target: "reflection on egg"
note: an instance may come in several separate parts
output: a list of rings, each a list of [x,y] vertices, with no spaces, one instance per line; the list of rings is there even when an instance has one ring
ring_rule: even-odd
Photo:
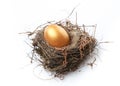
[[[54,47],[56,47],[60,48],[65,46],[69,44],[70,40],[68,33],[63,29],[65,28],[61,28],[63,27],[56,25],[58,24],[53,24],[46,26],[46,27],[44,31],[44,38],[48,44]]]

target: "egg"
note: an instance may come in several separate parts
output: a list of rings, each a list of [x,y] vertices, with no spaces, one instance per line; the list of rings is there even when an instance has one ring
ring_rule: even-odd
[[[44,30],[44,38],[47,43],[53,47],[55,47],[60,48],[68,45],[70,41],[70,39],[69,35],[64,28],[56,24],[53,24],[46,26]]]

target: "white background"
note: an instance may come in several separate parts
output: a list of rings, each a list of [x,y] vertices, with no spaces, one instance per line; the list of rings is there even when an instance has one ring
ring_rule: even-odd
[[[120,1],[118,0],[0,0],[0,86],[120,86],[120,38],[119,40],[120,34]],[[27,56],[27,53],[30,53],[30,49],[28,45],[24,42],[27,38],[26,35],[21,35],[17,33],[28,31],[31,31],[35,29],[38,25],[45,23],[47,21],[55,20],[59,20],[65,18],[77,4],[80,4],[75,11],[76,12],[78,13],[78,24],[85,24],[89,25],[93,24],[97,24],[97,29],[96,36],[99,41],[112,41],[111,43],[103,44],[102,43],[102,48],[100,48],[102,52],[98,54],[98,58],[99,58],[96,66],[92,69],[88,67],[87,69],[84,68],[81,72],[77,72],[67,75],[64,80],[55,79],[47,80],[42,80],[34,75],[33,70],[35,66],[35,65],[30,64],[30,60]]]

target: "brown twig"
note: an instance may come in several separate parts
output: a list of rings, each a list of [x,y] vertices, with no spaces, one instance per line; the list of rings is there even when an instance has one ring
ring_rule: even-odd
[[[93,66],[96,60],[95,56],[93,62],[88,63],[87,65],[91,66],[92,69],[93,67]]]

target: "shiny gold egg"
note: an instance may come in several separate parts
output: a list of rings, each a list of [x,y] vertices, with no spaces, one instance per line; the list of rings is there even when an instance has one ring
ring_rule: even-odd
[[[44,38],[48,44],[54,47],[56,47],[60,48],[65,46],[69,44],[70,40],[68,33],[65,31],[65,29],[60,26],[59,26],[56,24],[52,24],[47,26],[46,25],[44,32]]]

